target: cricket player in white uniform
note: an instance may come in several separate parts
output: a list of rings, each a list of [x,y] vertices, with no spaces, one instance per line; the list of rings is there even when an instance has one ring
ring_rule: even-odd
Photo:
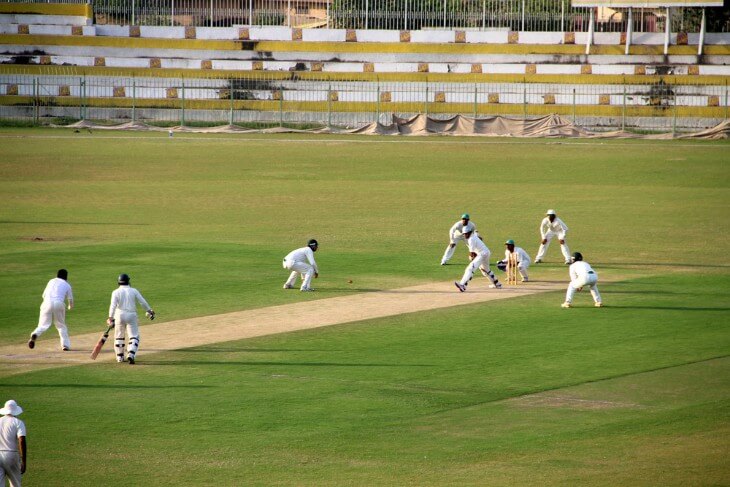
[[[27,452],[26,435],[26,428],[24,422],[16,417],[22,413],[23,409],[13,400],[8,400],[0,411],[0,415],[4,415],[0,420],[0,486],[5,487],[5,478],[7,477],[11,487],[21,487],[21,480],[22,476],[26,471],[26,456]]]
[[[156,314],[138,290],[130,286],[130,277],[126,274],[121,274],[118,278],[119,287],[112,292],[107,324],[115,327],[115,342],[116,360],[120,363],[125,361],[124,347],[125,329],[129,340],[128,344],[127,359],[130,365],[134,364],[140,340],[137,311],[137,303],[146,310],[146,315],[150,320],[154,320]]]
[[[467,285],[472,278],[475,271],[479,269],[484,276],[489,278],[492,282],[489,288],[502,288],[501,284],[489,268],[489,260],[491,253],[486,245],[474,230],[467,230],[464,235],[468,247],[473,259],[467,266],[461,281],[455,281],[455,286],[462,292],[466,291]]]
[[[505,243],[506,248],[505,253],[505,259],[497,263],[497,267],[503,270],[505,270],[508,261],[512,253],[516,253],[519,273],[520,273],[522,282],[528,282],[529,279],[527,271],[531,261],[530,257],[523,248],[515,246],[515,243],[513,239],[508,239]]]
[[[317,278],[319,274],[314,255],[318,248],[318,242],[314,239],[310,239],[306,247],[299,248],[292,251],[283,258],[283,267],[292,272],[282,288],[287,289],[293,289],[297,276],[301,276],[302,282],[300,291],[306,292],[315,290],[311,286],[312,277]]]
[[[61,346],[63,351],[70,351],[70,339],[65,319],[66,315],[66,306],[70,311],[74,305],[72,289],[70,285],[67,281],[68,273],[66,269],[60,269],[57,273],[57,277],[49,281],[42,295],[43,299],[40,309],[40,315],[38,325],[31,335],[28,345],[32,350],[35,346],[35,342],[53,323],[59,332]]]
[[[566,300],[561,306],[564,308],[571,308],[574,295],[576,291],[580,292],[585,285],[590,286],[590,291],[593,298],[595,307],[603,307],[601,296],[597,287],[598,275],[587,262],[583,261],[582,253],[577,252],[573,254],[573,262],[570,266],[569,273],[571,280],[567,289]]]
[[[464,213],[461,217],[461,219],[454,224],[449,231],[449,243],[441,260],[441,265],[446,265],[451,258],[452,258],[455,251],[456,245],[459,241],[465,240],[464,234],[467,230],[476,231],[476,228],[474,223],[470,221],[470,214]]]
[[[565,237],[567,233],[568,229],[567,225],[557,216],[554,210],[550,209],[546,211],[546,216],[542,221],[540,225],[541,243],[535,261],[536,264],[542,262],[543,259],[552,239],[557,236],[560,243],[561,251],[565,259],[565,265],[571,264],[571,258],[569,249],[565,241]]]

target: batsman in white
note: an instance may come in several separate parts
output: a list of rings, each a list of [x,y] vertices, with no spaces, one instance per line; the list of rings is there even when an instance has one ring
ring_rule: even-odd
[[[565,301],[561,306],[564,308],[571,308],[574,295],[582,290],[583,286],[590,285],[590,291],[593,298],[595,307],[603,307],[601,296],[597,287],[598,275],[587,262],[583,261],[583,255],[579,252],[575,252],[572,258],[573,263],[570,265],[569,272],[571,280],[568,286]]]
[[[506,270],[507,262],[512,253],[516,253],[517,265],[521,278],[521,282],[528,282],[529,279],[527,271],[531,261],[530,257],[523,248],[515,246],[515,243],[513,239],[508,239],[505,243],[506,248],[505,253],[505,259],[498,262],[497,267],[501,270]]]
[[[26,471],[26,456],[27,452],[26,435],[26,428],[24,422],[16,417],[24,411],[14,400],[8,400],[0,411],[0,415],[4,415],[0,420],[0,486],[5,487],[5,478],[7,477],[11,487],[21,487],[21,477]]]
[[[300,290],[304,292],[314,290],[311,286],[312,277],[317,278],[319,274],[314,255],[318,248],[318,242],[314,239],[310,239],[305,247],[299,248],[292,251],[283,258],[283,268],[292,272],[282,288],[287,289],[293,289],[297,276],[301,276],[302,282]]]
[[[559,240],[561,251],[565,259],[565,265],[571,264],[571,258],[569,249],[565,241],[565,237],[567,233],[568,229],[567,225],[558,217],[553,209],[548,209],[545,216],[540,225],[541,243],[537,255],[535,259],[535,263],[541,263],[549,246],[551,241],[556,235]]]
[[[40,309],[40,314],[38,326],[32,333],[27,346],[32,349],[35,347],[35,341],[54,323],[59,333],[62,350],[66,351],[70,350],[70,340],[67,327],[65,320],[66,314],[66,302],[68,310],[72,310],[74,303],[71,285],[67,282],[68,272],[65,268],[57,271],[57,277],[49,281],[42,295],[43,299]]]
[[[154,320],[156,314],[137,289],[130,287],[130,276],[124,273],[118,276],[119,287],[112,292],[107,324],[115,327],[115,343],[116,359],[119,363],[124,362],[125,330],[128,336],[127,362],[132,366],[135,362],[135,357],[138,350],[140,339],[137,311],[137,303],[146,310],[146,315],[150,320]]]
[[[449,230],[449,243],[441,259],[441,265],[446,265],[453,256],[457,242],[466,240],[464,235],[467,230],[476,231],[476,228],[474,223],[470,221],[470,216],[467,212],[461,215],[461,220],[457,221]]]
[[[461,281],[455,281],[455,286],[462,292],[466,291],[469,282],[472,278],[475,271],[479,269],[484,276],[489,278],[492,283],[489,287],[498,289],[502,287],[498,280],[489,268],[489,260],[491,253],[487,246],[474,230],[467,230],[464,234],[465,239],[471,255],[473,257],[471,261],[467,266]]]

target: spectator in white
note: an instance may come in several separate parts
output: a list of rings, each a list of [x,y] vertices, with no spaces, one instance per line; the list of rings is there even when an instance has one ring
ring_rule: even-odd
[[[569,273],[571,281],[568,286],[565,302],[561,306],[564,308],[571,308],[574,294],[581,291],[583,286],[590,285],[590,291],[593,298],[595,307],[603,307],[601,296],[597,287],[598,275],[587,262],[583,261],[583,257],[581,253],[575,252],[572,258],[573,262],[570,266]]]
[[[466,291],[469,282],[472,278],[475,271],[479,269],[483,275],[491,280],[490,288],[501,288],[502,286],[489,268],[489,260],[491,253],[483,241],[474,230],[467,230],[464,235],[472,260],[467,266],[461,281],[455,281],[455,286],[462,292]]]
[[[126,330],[129,341],[128,345],[127,360],[131,366],[135,363],[135,359],[140,340],[137,311],[137,303],[146,310],[146,315],[150,320],[154,320],[156,314],[138,290],[130,286],[130,276],[123,273],[118,276],[118,288],[112,292],[107,324],[115,327],[115,344],[116,358],[118,363],[124,362],[124,339]]]
[[[26,428],[24,422],[16,417],[24,411],[14,400],[8,400],[0,411],[0,415],[4,415],[0,420],[0,486],[5,487],[5,478],[7,477],[11,487],[21,487],[21,477],[26,471],[26,455],[27,451],[26,438]]]
[[[508,239],[505,243],[506,247],[505,254],[505,259],[498,262],[497,267],[501,270],[506,270],[507,263],[512,253],[515,253],[517,260],[519,273],[520,273],[522,282],[528,282],[528,269],[531,261],[530,257],[523,248],[515,246],[515,243],[513,239]]]
[[[57,277],[49,281],[42,295],[43,299],[40,309],[40,315],[38,325],[31,335],[28,346],[32,350],[35,346],[35,342],[53,323],[59,332],[61,346],[63,351],[70,350],[70,340],[65,318],[66,318],[66,302],[68,310],[72,310],[74,303],[71,285],[67,282],[68,272],[65,268],[57,271]]]
[[[549,209],[546,213],[547,216],[543,219],[540,226],[541,242],[537,255],[535,259],[535,263],[541,263],[553,237],[557,237],[560,243],[561,251],[565,259],[565,265],[571,264],[571,260],[569,248],[565,242],[565,237],[569,227],[557,216],[555,210]]]
[[[449,239],[450,241],[441,260],[441,265],[446,265],[451,258],[452,258],[455,251],[456,245],[459,241],[465,240],[464,234],[467,230],[476,231],[475,224],[470,221],[470,216],[467,212],[461,215],[461,219],[454,224],[449,231]]]
[[[315,291],[311,286],[312,277],[317,278],[319,274],[317,265],[313,255],[318,249],[318,242],[314,239],[310,239],[305,247],[299,248],[292,251],[283,259],[283,267],[292,272],[282,288],[287,289],[293,289],[297,276],[301,276],[302,283],[299,291]]]

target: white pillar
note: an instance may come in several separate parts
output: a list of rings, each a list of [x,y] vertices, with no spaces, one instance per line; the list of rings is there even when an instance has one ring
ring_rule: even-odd
[[[586,43],[586,55],[590,54],[590,48],[593,42],[594,28],[594,24],[595,10],[591,9],[589,24],[589,28]]]
[[[633,18],[632,11],[633,11],[632,7],[629,7],[628,12],[628,20],[627,25],[626,38],[625,55],[629,55],[630,50],[630,46],[632,42],[633,26]]]
[[[665,35],[664,46],[664,56],[668,55],[668,49],[670,40],[671,24],[671,10],[668,6],[666,9]]]
[[[700,30],[700,34],[698,46],[698,56],[701,56],[703,53],[704,40],[706,28],[705,8],[703,8],[702,11],[701,25]]]

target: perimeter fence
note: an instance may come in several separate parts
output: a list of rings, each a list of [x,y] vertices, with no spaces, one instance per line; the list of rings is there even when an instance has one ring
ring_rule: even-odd
[[[237,25],[318,28],[403,30],[440,29],[587,32],[591,15],[595,15],[595,32],[626,32],[628,18],[627,9],[596,9],[571,6],[570,0],[87,0],[54,0],[54,3],[92,4],[96,24],[167,26],[183,25],[228,27]],[[666,29],[667,9],[635,8],[632,17],[632,32],[662,32]],[[674,32],[699,32],[703,8],[677,7],[670,10],[671,25]],[[707,32],[730,32],[730,18],[726,8],[707,8]],[[12,3],[47,3],[43,0],[8,0]]]
[[[109,76],[0,74],[0,121],[7,124],[66,124],[81,120],[112,124],[131,121],[162,125],[209,126],[231,124],[253,127],[306,125],[351,128],[374,122],[389,123],[392,115],[404,117],[420,114],[446,118],[458,114],[476,117],[503,115],[527,118],[557,113],[589,129],[675,132],[692,131],[713,126],[729,117],[729,85],[691,83],[686,76],[663,76],[644,83],[630,82],[607,84],[564,84],[521,82],[488,82],[394,81],[302,79],[289,75],[268,75],[264,73],[257,76],[194,78],[125,77]]]

